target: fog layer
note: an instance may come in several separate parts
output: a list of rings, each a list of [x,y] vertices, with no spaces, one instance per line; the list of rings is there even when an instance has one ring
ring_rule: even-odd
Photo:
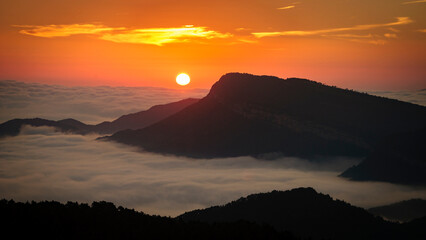
[[[305,186],[311,186],[321,192],[329,194],[333,197],[347,201],[357,206],[370,207],[416,197],[426,198],[426,190],[384,183],[361,182],[351,182],[336,176],[343,170],[359,161],[355,159],[343,159],[339,165],[334,164],[339,159],[333,159],[321,165],[320,170],[315,170],[319,165],[303,159],[283,158],[276,160],[258,160],[248,157],[207,160],[198,160],[138,152],[135,148],[114,143],[95,141],[96,136],[63,135],[45,127],[39,128],[25,127],[19,136],[0,139],[0,197],[22,201],[43,200],[90,202],[104,200],[152,214],[175,216],[189,210],[223,204],[249,194],[274,190],[285,190]],[[332,171],[327,171],[329,164],[333,166]]]
[[[426,106],[426,89],[420,89],[422,90],[408,91],[410,90],[402,91],[376,91],[368,92],[368,93],[373,95],[380,96],[388,98],[397,99],[402,101],[414,103],[419,105]]]
[[[38,117],[53,120],[59,120],[67,118],[73,118],[91,124],[98,123],[115,119],[122,115],[145,110],[154,105],[168,103],[191,97],[198,98],[204,97],[209,90],[202,89],[176,90],[172,89],[148,87],[111,87],[107,86],[91,87],[71,87],[56,85],[49,85],[34,83],[28,83],[13,81],[0,81],[0,123],[15,118],[31,118]]]

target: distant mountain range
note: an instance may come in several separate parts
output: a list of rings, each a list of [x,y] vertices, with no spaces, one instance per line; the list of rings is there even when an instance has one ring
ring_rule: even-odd
[[[329,195],[318,193],[313,188],[300,188],[287,191],[275,191],[268,193],[254,194],[237,200],[222,206],[217,206],[195,211],[188,212],[178,217],[186,221],[197,221],[213,223],[218,222],[234,222],[240,220],[244,220],[261,224],[267,224],[272,226],[278,231],[287,230],[302,238],[323,239],[421,239],[426,236],[426,232],[421,228],[411,228],[410,224],[403,225],[394,223],[387,222],[380,218],[375,217],[362,208],[352,206],[342,201],[332,199]],[[414,232],[406,232],[409,227]]]
[[[376,207],[368,209],[369,212],[375,215],[380,216],[388,220],[394,221],[407,222],[411,221],[415,219],[418,219],[426,217],[426,200],[422,199],[413,199],[404,201],[388,205]]]
[[[389,135],[401,132],[414,131],[426,126],[426,107],[408,103],[324,85],[313,81],[292,78],[286,80],[275,77],[235,73],[223,75],[213,86],[208,95],[198,102],[167,118],[143,129],[119,131],[107,139],[127,144],[138,146],[148,151],[202,158],[227,157],[250,155],[255,156],[266,153],[275,152],[293,156],[340,155],[365,156],[372,150],[377,141]]]
[[[38,126],[48,126],[55,127],[58,131],[80,134],[98,133],[99,134],[110,134],[127,129],[138,129],[143,128],[170,116],[190,105],[196,103],[199,99],[186,99],[176,102],[154,106],[147,110],[122,116],[111,122],[105,122],[95,125],[88,125],[74,119],[66,119],[58,121],[55,121],[38,118],[30,119],[14,119],[1,124],[0,125],[0,136],[15,136],[19,134],[20,130],[23,125]]]
[[[328,195],[317,193],[313,188],[300,188],[287,191],[276,191],[250,195],[224,205],[188,212],[175,218],[152,216],[106,202],[93,202],[92,205],[70,202],[63,204],[56,202],[45,202],[17,203],[13,201],[0,200],[0,211],[2,215],[3,234],[17,238],[70,239],[243,239],[280,239],[284,240],[301,239],[340,239],[344,240],[361,239],[366,240],[391,239],[426,239],[426,218],[417,219],[408,223],[401,224],[386,221],[379,217],[375,217],[364,209],[352,206],[342,201],[333,199]]]

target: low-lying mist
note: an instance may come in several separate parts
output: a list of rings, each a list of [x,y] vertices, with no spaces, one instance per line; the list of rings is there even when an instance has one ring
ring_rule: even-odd
[[[190,210],[223,204],[249,194],[310,186],[319,191],[357,206],[370,207],[412,198],[426,198],[426,189],[376,182],[352,182],[336,176],[342,171],[359,161],[359,159],[333,158],[320,164],[304,159],[285,157],[274,160],[260,160],[248,157],[206,160],[169,156],[140,152],[138,149],[116,143],[96,141],[97,136],[64,135],[46,127],[37,128],[25,127],[19,136],[0,139],[0,198],[12,199],[20,201],[45,200],[89,202],[103,200],[151,214],[174,216]]]
[[[423,89],[419,90],[415,90],[411,91],[407,90],[403,91],[372,91],[368,92],[369,94],[388,98],[397,99],[402,101],[409,102],[420,105],[425,106],[426,106],[426,89]]]
[[[204,89],[184,89],[180,90],[151,87],[112,87],[108,86],[86,87],[72,87],[56,85],[51,85],[2,80],[0,83],[0,123],[15,118],[33,118],[38,117],[53,120],[59,120],[67,118],[73,118],[89,124],[93,124],[116,119],[122,115],[145,110],[154,105],[163,104],[181,100],[189,97],[196,98],[202,98],[207,94],[208,90]]]

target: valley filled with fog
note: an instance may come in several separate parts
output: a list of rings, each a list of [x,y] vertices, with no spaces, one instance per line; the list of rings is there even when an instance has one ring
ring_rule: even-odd
[[[245,157],[218,159],[195,159],[155,154],[143,152],[139,149],[116,143],[95,140],[100,135],[88,135],[84,136],[60,133],[49,127],[25,127],[19,136],[0,138],[0,197],[19,201],[44,200],[90,202],[104,200],[152,214],[175,216],[189,210],[223,204],[249,194],[311,186],[321,192],[361,207],[370,207],[413,198],[426,198],[426,190],[422,188],[375,182],[354,182],[338,177],[339,173],[362,160],[353,158],[311,159],[303,159],[275,156],[273,160],[261,160],[250,157]],[[0,81],[0,118],[1,122],[14,118],[24,118],[40,117],[56,120],[67,118],[73,118],[88,123],[98,123],[116,118],[121,115],[146,109],[154,105],[166,103],[190,97],[200,98],[207,94],[208,90],[198,89],[185,91],[156,88],[94,87],[70,87],[32,84],[10,81]],[[425,91],[407,91],[403,93],[389,92],[379,94],[390,97],[394,96],[420,104],[425,104]]]

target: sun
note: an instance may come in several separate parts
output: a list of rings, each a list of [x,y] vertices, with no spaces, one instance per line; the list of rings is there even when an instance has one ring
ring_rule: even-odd
[[[182,86],[184,86],[190,83],[190,78],[188,74],[184,73],[180,73],[176,78],[177,85],[178,84]]]

